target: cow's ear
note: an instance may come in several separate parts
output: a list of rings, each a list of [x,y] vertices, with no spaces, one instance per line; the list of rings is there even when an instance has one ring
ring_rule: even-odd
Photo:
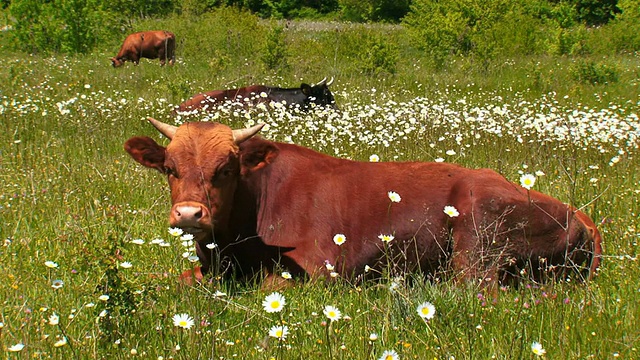
[[[165,172],[164,166],[165,156],[165,148],[156,143],[154,140],[148,137],[133,137],[125,142],[124,147],[125,151],[127,151],[135,161],[147,167],[156,169],[161,172]]]
[[[302,82],[301,87],[302,93],[308,96],[311,95],[311,86],[309,84],[303,83]]]
[[[278,155],[279,149],[271,142],[261,140],[257,141],[250,141],[243,142],[240,147],[241,165],[241,171],[242,175],[247,175],[248,173],[256,171],[263,168],[273,162]]]

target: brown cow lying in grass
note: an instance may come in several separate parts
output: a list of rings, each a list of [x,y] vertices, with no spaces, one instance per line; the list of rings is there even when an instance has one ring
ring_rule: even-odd
[[[160,59],[161,66],[164,66],[168,59],[170,65],[175,64],[175,35],[167,31],[146,31],[135,33],[128,35],[116,56],[111,59],[113,67],[118,67],[123,65],[127,61],[131,61],[138,66],[140,58],[156,59]]]
[[[139,163],[167,175],[171,191],[172,205],[169,218],[170,224],[194,235],[202,268],[193,274],[198,278],[211,271],[218,258],[233,259],[236,275],[250,277],[266,272],[269,281],[278,281],[280,269],[285,269],[294,274],[317,277],[327,273],[326,265],[331,263],[333,271],[347,277],[363,275],[366,267],[391,273],[419,270],[431,274],[445,267],[452,270],[456,278],[484,283],[495,284],[526,274],[535,280],[574,273],[589,278],[596,272],[601,258],[601,235],[592,220],[582,212],[549,196],[507,181],[503,176],[489,169],[470,169],[452,164],[423,162],[360,162],[336,158],[296,145],[270,141],[254,136],[263,125],[241,130],[233,130],[226,125],[210,122],[186,123],[177,127],[149,119],[157,129],[171,140],[166,149],[148,137],[131,137],[125,144],[126,151]]]

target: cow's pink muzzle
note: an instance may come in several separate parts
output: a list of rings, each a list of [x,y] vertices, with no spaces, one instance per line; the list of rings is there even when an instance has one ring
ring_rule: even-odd
[[[170,224],[172,227],[201,229],[205,229],[210,227],[211,225],[210,213],[207,207],[200,203],[187,201],[189,202],[182,202],[174,204],[171,210],[170,217]]]

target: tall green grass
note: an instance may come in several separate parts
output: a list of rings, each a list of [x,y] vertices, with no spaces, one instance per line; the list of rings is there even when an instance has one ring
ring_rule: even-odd
[[[581,59],[566,57],[526,57],[494,60],[489,67],[461,57],[440,72],[424,64],[420,52],[408,46],[402,28],[347,25],[294,23],[285,28],[291,66],[277,73],[266,71],[259,58],[268,24],[240,15],[217,18],[148,21],[140,27],[173,29],[179,37],[178,64],[160,69],[156,60],[113,70],[108,59],[119,49],[117,41],[93,55],[41,57],[3,52],[0,73],[0,120],[3,135],[0,144],[0,323],[0,349],[4,358],[103,359],[126,358],[223,359],[378,359],[385,350],[395,350],[402,359],[534,359],[531,344],[541,342],[548,359],[639,358],[638,243],[640,183],[638,153],[638,57],[624,56],[591,59],[619,70],[617,82],[593,85],[573,77],[569,69]],[[258,285],[213,279],[197,287],[181,285],[175,277],[193,265],[182,257],[181,241],[169,235],[166,219],[170,201],[164,177],[137,165],[122,150],[123,141],[138,134],[161,138],[144,120],[148,115],[172,122],[171,106],[200,91],[258,83],[285,86],[318,81],[326,76],[337,78],[332,88],[342,111],[293,114],[280,112],[220,113],[218,120],[240,128],[253,121],[268,123],[265,138],[291,141],[331,154],[365,161],[374,153],[384,160],[439,160],[470,166],[494,168],[516,183],[522,173],[541,171],[534,188],[582,208],[601,226],[606,255],[598,278],[586,284],[570,283],[531,284],[501,289],[496,300],[486,298],[476,287],[456,285],[445,279],[429,283],[419,273],[400,278],[384,275],[382,281],[358,283],[339,278],[329,282],[301,283],[282,291],[287,301],[282,313],[266,313],[260,305],[267,294]],[[372,44],[383,38],[396,45],[400,54],[394,74],[373,76],[357,62],[361,44]],[[436,316],[425,322],[415,309],[426,300],[435,305]],[[172,317],[185,312],[196,322],[189,330],[174,326]],[[290,331],[284,342],[268,336],[269,328],[284,323]],[[326,305],[336,306],[345,317],[331,323],[322,312]],[[16,344],[26,345],[20,352],[7,351]],[[171,245],[165,247],[152,242],[158,237]],[[53,313],[60,317],[57,326],[49,323]],[[55,279],[64,282],[58,290],[51,287]],[[59,264],[55,269],[45,266],[46,260]]]

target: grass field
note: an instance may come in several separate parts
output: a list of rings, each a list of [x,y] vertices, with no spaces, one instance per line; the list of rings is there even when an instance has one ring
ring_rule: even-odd
[[[3,135],[0,144],[0,323],[0,357],[11,359],[379,359],[385,351],[395,351],[400,359],[537,359],[531,347],[539,342],[547,359],[640,359],[640,271],[637,260],[640,231],[639,91],[640,60],[636,54],[599,59],[619,70],[618,81],[596,86],[572,78],[571,71],[584,59],[543,57],[495,60],[488,68],[460,58],[445,71],[430,70],[415,51],[404,47],[400,27],[364,30],[355,26],[336,29],[293,27],[288,30],[289,68],[271,72],[244,52],[260,50],[245,32],[228,36],[217,51],[189,56],[190,28],[206,25],[175,22],[183,39],[176,66],[160,68],[157,61],[142,61],[138,67],[111,68],[109,58],[117,53],[118,41],[92,54],[73,56],[39,56],[3,52],[0,73],[0,120]],[[288,87],[319,80],[326,76],[337,78],[331,88],[341,110],[294,113],[281,110],[220,111],[209,118],[238,128],[264,121],[266,138],[297,143],[336,156],[366,161],[375,154],[383,161],[409,160],[442,161],[497,170],[516,183],[522,174],[537,174],[535,188],[582,209],[599,224],[604,240],[605,257],[597,279],[588,283],[524,284],[517,288],[503,288],[495,301],[486,298],[474,287],[455,286],[449,281],[427,282],[419,273],[358,285],[339,278],[329,283],[302,283],[282,291],[286,303],[280,312],[267,313],[261,304],[267,295],[258,285],[212,280],[197,286],[180,286],[175,277],[193,265],[183,257],[182,241],[168,233],[169,194],[165,178],[136,164],[121,148],[125,140],[138,134],[161,138],[144,119],[150,115],[164,121],[177,121],[169,112],[181,100],[200,91],[258,83]],[[347,49],[368,32],[396,39],[402,50],[396,74],[362,74]],[[435,306],[435,317],[425,321],[416,310],[426,301]],[[273,326],[287,326],[286,340],[268,336]],[[332,322],[324,312],[326,306],[336,306],[342,317]],[[173,316],[186,313],[195,323],[174,324]],[[301,49],[303,41],[317,42],[311,49]],[[171,24],[158,22],[146,26],[171,28]]]

